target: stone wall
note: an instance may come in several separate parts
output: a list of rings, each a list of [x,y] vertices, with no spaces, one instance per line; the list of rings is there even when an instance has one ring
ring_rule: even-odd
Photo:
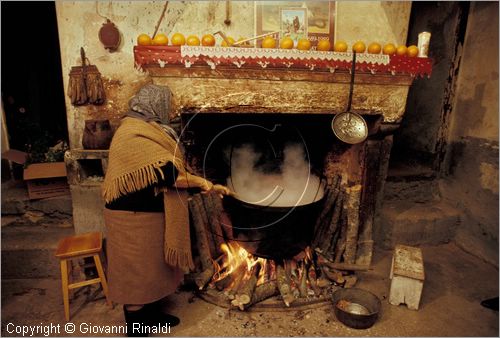
[[[498,179],[498,156],[499,152],[498,133],[499,122],[498,87],[499,40],[498,29],[498,3],[473,2],[470,8],[462,59],[457,82],[457,90],[453,107],[447,158],[447,167],[450,175],[443,184],[445,196],[465,212],[465,218],[456,236],[456,242],[465,249],[475,253],[498,266],[498,222],[499,218]]]
[[[68,83],[68,74],[72,66],[79,65],[80,47],[84,47],[91,63],[96,65],[103,76],[108,100],[103,106],[72,107],[66,95],[67,119],[71,149],[81,147],[81,137],[85,120],[93,118],[110,119],[115,126],[119,117],[127,108],[127,101],[139,87],[151,80],[147,75],[134,69],[133,50],[138,34],[147,33],[151,36],[165,2],[153,1],[87,2],[82,1],[70,2],[56,2],[63,75],[66,90]],[[406,41],[411,4],[407,2],[337,2],[335,33],[336,39],[341,39],[350,44],[359,39],[368,43],[372,41],[402,43]],[[193,34],[201,35],[221,30],[236,38],[254,36],[254,1],[233,1],[231,24],[228,28],[224,23],[225,15],[225,1],[179,2],[171,1],[159,31],[171,36],[175,32],[181,32],[186,35]],[[116,25],[122,34],[122,42],[117,52],[109,53],[98,40],[99,29],[106,20],[102,16],[110,18]]]

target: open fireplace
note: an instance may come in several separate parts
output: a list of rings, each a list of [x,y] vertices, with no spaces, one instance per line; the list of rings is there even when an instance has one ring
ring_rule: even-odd
[[[361,114],[368,126],[368,137],[363,143],[348,145],[337,139],[331,129],[333,116],[346,110],[348,98],[352,54],[339,52],[326,61],[320,52],[291,52],[289,62],[282,62],[281,56],[253,54],[247,55],[242,50],[220,48],[135,46],[136,65],[149,73],[156,84],[168,86],[172,91],[172,118],[181,117],[183,129],[181,139],[191,168],[211,181],[229,186],[234,194],[223,199],[213,194],[194,194],[189,202],[193,228],[192,241],[196,270],[189,278],[200,288],[202,297],[222,306],[233,306],[244,310],[251,306],[284,306],[294,306],[326,301],[336,288],[353,286],[357,280],[352,271],[369,270],[373,251],[372,233],[386,175],[393,133],[398,127],[404,113],[408,89],[416,75],[430,75],[432,61],[428,59],[363,54],[356,66],[356,76],[351,111]]]

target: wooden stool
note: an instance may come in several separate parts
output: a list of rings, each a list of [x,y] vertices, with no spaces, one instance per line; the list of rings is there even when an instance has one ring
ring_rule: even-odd
[[[108,288],[106,279],[99,255],[102,248],[102,232],[93,232],[79,235],[66,237],[60,240],[55,256],[60,259],[60,263],[62,284],[62,288],[65,316],[65,317],[68,322],[70,318],[69,301],[69,290],[97,283],[101,283],[104,295],[105,295],[107,304],[110,305],[110,301],[108,299]],[[92,256],[93,257],[98,274],[98,278],[69,284],[68,269],[68,261],[75,259],[81,259]]]
[[[418,310],[424,282],[425,277],[422,252],[420,248],[401,245],[396,245],[392,260],[390,275],[391,282],[389,303],[393,305],[398,305],[402,303],[406,304],[409,309]]]

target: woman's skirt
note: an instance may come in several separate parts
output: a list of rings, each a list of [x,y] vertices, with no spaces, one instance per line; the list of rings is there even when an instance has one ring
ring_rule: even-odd
[[[104,218],[107,229],[106,246],[107,251],[108,271],[109,297],[111,301],[122,304],[147,304],[161,299],[175,291],[183,278],[183,273],[179,268],[166,265],[164,257],[164,236],[165,226],[164,213],[158,212],[135,212],[104,209]]]

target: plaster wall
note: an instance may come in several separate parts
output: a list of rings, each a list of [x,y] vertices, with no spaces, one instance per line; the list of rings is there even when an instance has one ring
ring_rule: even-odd
[[[498,265],[498,222],[499,218],[498,179],[499,168],[498,163],[499,148],[498,143],[498,89],[498,56],[498,3],[473,2],[470,9],[461,64],[457,82],[457,89],[452,115],[448,156],[450,175],[445,181],[445,196],[453,200],[465,212],[465,218],[457,233],[456,242],[463,247]]]
[[[126,110],[128,101],[138,88],[152,79],[134,68],[133,51],[137,36],[142,33],[152,34],[165,2],[153,1],[87,2],[81,1],[71,2],[61,1],[56,4],[64,84],[66,92],[70,67],[79,65],[80,47],[84,47],[90,62],[96,65],[103,76],[107,98],[105,105],[73,107],[66,94],[66,102],[70,147],[75,148],[81,147],[81,138],[85,119],[110,119],[115,127],[120,117]],[[376,40],[382,43],[392,42],[398,44],[406,42],[411,2],[366,2],[346,1],[337,3],[335,33],[336,39],[343,39],[350,45],[359,39],[369,43]],[[229,27],[224,24],[225,14],[225,1],[185,2],[170,1],[159,31],[171,36],[175,32],[181,32],[185,35],[194,34],[201,35],[221,30],[236,38],[254,36],[255,26],[254,1],[233,1],[231,23]],[[117,52],[109,53],[98,40],[98,32],[105,20],[103,16],[112,20],[122,33],[122,42]]]

